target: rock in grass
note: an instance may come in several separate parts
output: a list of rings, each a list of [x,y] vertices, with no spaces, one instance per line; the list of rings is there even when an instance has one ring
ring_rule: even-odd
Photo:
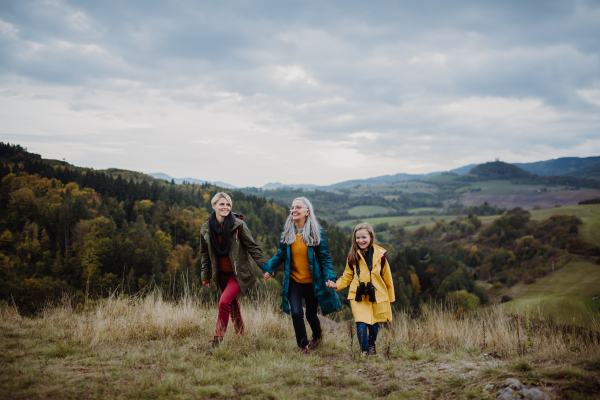
[[[508,378],[502,383],[497,385],[496,388],[498,391],[496,398],[498,400],[512,400],[516,399],[535,400],[544,400],[548,399],[548,396],[540,390],[536,388],[525,388],[518,379]],[[493,385],[487,385],[483,388],[490,391],[489,387]]]
[[[536,388],[532,388],[528,389],[525,388],[520,391],[520,395],[521,394],[523,399],[530,400],[543,400],[548,399],[548,396],[540,390]]]
[[[497,389],[500,390],[506,388],[510,388],[514,391],[519,391],[523,388],[521,382],[516,379],[511,378],[507,378],[504,382],[498,385]]]
[[[483,388],[485,391],[489,391],[490,392],[494,391],[495,387],[493,384],[488,384],[483,387]]]
[[[509,387],[505,387],[505,388],[499,390],[496,399],[499,400],[509,400],[520,399],[520,397],[518,393]]]

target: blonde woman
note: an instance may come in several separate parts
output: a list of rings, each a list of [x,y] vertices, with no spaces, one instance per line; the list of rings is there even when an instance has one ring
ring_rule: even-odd
[[[290,214],[285,223],[278,251],[272,259],[265,265],[261,266],[265,279],[271,277],[275,268],[284,262],[284,275],[282,289],[282,306],[285,313],[291,314],[299,352],[303,354],[309,354],[309,350],[318,346],[322,337],[322,332],[320,322],[317,316],[317,309],[320,304],[323,315],[333,312],[341,307],[341,303],[335,291],[331,289],[336,278],[334,273],[323,230],[317,222],[312,205],[309,200],[304,197],[299,197],[294,200],[290,209]],[[302,302],[304,298],[306,306],[306,318],[312,330],[312,340],[308,340],[305,326]]]
[[[245,333],[245,329],[239,305],[238,294],[241,290],[245,290],[255,283],[255,279],[250,262],[250,256],[260,266],[267,262],[260,248],[254,240],[242,216],[231,212],[232,206],[232,200],[227,193],[219,192],[212,198],[211,203],[214,210],[201,228],[201,278],[204,285],[210,287],[211,277],[221,292],[218,308],[218,316],[214,338],[207,352],[210,354],[220,344],[226,331],[230,315],[237,335],[241,336]]]
[[[361,355],[376,354],[376,341],[380,322],[392,321],[391,303],[395,301],[395,296],[390,267],[385,256],[386,250],[375,244],[375,232],[369,223],[361,223],[355,227],[347,264],[344,273],[334,285],[338,291],[350,285],[348,297],[357,327],[357,335],[361,348]]]

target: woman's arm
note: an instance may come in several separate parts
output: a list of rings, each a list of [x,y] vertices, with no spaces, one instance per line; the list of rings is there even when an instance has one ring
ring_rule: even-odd
[[[259,245],[255,242],[249,229],[246,224],[242,220],[242,225],[240,229],[240,239],[247,251],[254,260],[258,266],[260,266],[268,262],[267,261]]]
[[[335,289],[339,291],[343,289],[350,285],[354,277],[354,271],[347,262],[343,275],[336,281],[337,288]]]
[[[212,274],[212,267],[209,253],[208,244],[203,235],[200,235],[201,239],[201,279],[208,287],[210,283],[205,283],[206,281],[210,282]]]
[[[280,264],[284,262],[286,257],[286,245],[280,240],[279,248],[276,254],[265,264],[261,266],[263,273],[268,273],[272,275],[275,268],[277,268]]]
[[[337,278],[333,270],[332,264],[331,257],[328,250],[324,233],[321,228],[321,241],[317,247],[315,247],[314,251],[319,261],[319,263],[322,269],[325,281],[335,281]]]

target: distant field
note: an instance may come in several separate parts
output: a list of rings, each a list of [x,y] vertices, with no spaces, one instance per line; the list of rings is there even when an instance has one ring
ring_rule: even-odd
[[[460,194],[460,203],[466,206],[476,205],[480,205],[487,201],[489,204],[509,209],[516,207],[521,207],[527,210],[531,210],[537,206],[543,209],[552,208],[556,205],[568,206],[577,205],[580,201],[596,197],[600,197],[600,190],[594,189],[568,190],[559,190],[548,188],[548,192],[539,192],[535,191],[532,185],[523,185],[501,184],[505,181],[492,181],[483,183],[491,183],[496,182],[498,185],[497,189],[493,187],[483,188],[481,192],[467,193]]]
[[[510,312],[518,312],[523,315],[528,304],[532,313],[541,315],[546,317],[551,315],[558,321],[569,323],[576,319],[576,323],[588,325],[594,323],[600,323],[600,313],[598,309],[600,303],[595,302],[591,297],[600,295],[600,265],[593,264],[588,262],[571,262],[560,269],[541,279],[528,287],[522,297],[504,304],[505,309]]]
[[[594,205],[569,206],[530,211],[532,220],[541,220],[558,213],[575,215],[581,218],[584,224],[580,226],[580,231],[579,235],[590,242],[600,245],[600,204]],[[455,219],[456,215],[411,215],[407,216],[380,217],[374,218],[362,218],[361,220],[374,225],[382,223],[388,223],[391,227],[402,226],[408,224],[405,229],[409,231],[413,231],[424,225],[427,226],[434,224],[436,220],[442,220],[449,221]],[[348,226],[352,227],[356,224],[356,220],[340,221],[338,224],[341,228]],[[491,222],[500,216],[481,216],[480,218],[484,224]],[[421,211],[435,211],[438,209],[432,208],[416,208],[408,211],[415,214]],[[360,206],[363,207],[378,207],[376,206]]]
[[[473,182],[470,186],[466,186],[458,188],[454,191],[457,193],[465,192],[469,190],[480,188],[482,190],[476,194],[480,195],[506,195],[515,193],[515,191],[524,192],[536,192],[536,189],[541,189],[544,185],[529,185],[531,184],[522,185],[514,184],[508,180],[490,180],[492,181]],[[564,185],[563,187],[547,187],[547,191],[559,191],[564,189]]]
[[[391,210],[385,207],[379,206],[374,206],[371,205],[367,206],[357,206],[352,208],[348,210],[348,214],[354,216],[358,217],[363,216],[370,216],[380,214],[385,214],[390,212]]]
[[[357,195],[362,195],[368,193],[405,193],[409,194],[416,193],[428,193],[432,194],[438,192],[438,187],[433,184],[420,181],[409,181],[405,182],[399,182],[392,184],[372,186],[360,186],[360,187],[351,189],[352,194]]]
[[[438,208],[430,207],[422,207],[420,208],[416,208],[410,209],[407,211],[411,214],[417,214],[423,212],[435,212],[439,210]]]
[[[433,224],[437,220],[450,220],[457,217],[453,215],[441,215],[443,216],[433,215],[418,216],[400,216],[388,217],[368,218],[360,219],[364,222],[368,222],[374,226],[381,223],[388,223],[391,227],[400,226],[410,223],[412,225],[405,228],[412,231],[413,225],[415,229],[422,225],[426,225]],[[342,228],[348,226],[352,227],[356,224],[356,220],[349,221],[342,221],[337,224]]]
[[[374,218],[362,218],[361,221],[369,223],[374,226],[381,223],[388,223],[391,227],[404,226],[405,229],[412,232],[422,226],[429,226],[434,224],[438,220],[450,221],[456,219],[457,215],[411,215],[407,216],[380,217]],[[338,226],[342,227],[352,227],[356,224],[356,220],[352,220],[348,221],[342,221],[338,223]],[[489,223],[500,216],[495,215],[493,216],[482,216],[480,218],[484,224]]]
[[[428,182],[444,183],[452,181],[454,181],[460,175],[452,174],[444,174],[424,179],[422,180]]]

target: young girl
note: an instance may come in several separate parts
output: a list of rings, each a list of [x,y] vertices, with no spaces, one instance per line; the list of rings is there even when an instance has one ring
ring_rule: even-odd
[[[392,320],[391,303],[395,301],[394,290],[390,268],[385,256],[386,250],[374,243],[375,239],[374,231],[369,223],[361,223],[355,227],[352,244],[345,271],[335,284],[338,291],[350,285],[348,298],[350,302],[353,314],[357,327],[357,335],[361,348],[361,355],[376,355],[376,344],[379,322],[387,322]]]

